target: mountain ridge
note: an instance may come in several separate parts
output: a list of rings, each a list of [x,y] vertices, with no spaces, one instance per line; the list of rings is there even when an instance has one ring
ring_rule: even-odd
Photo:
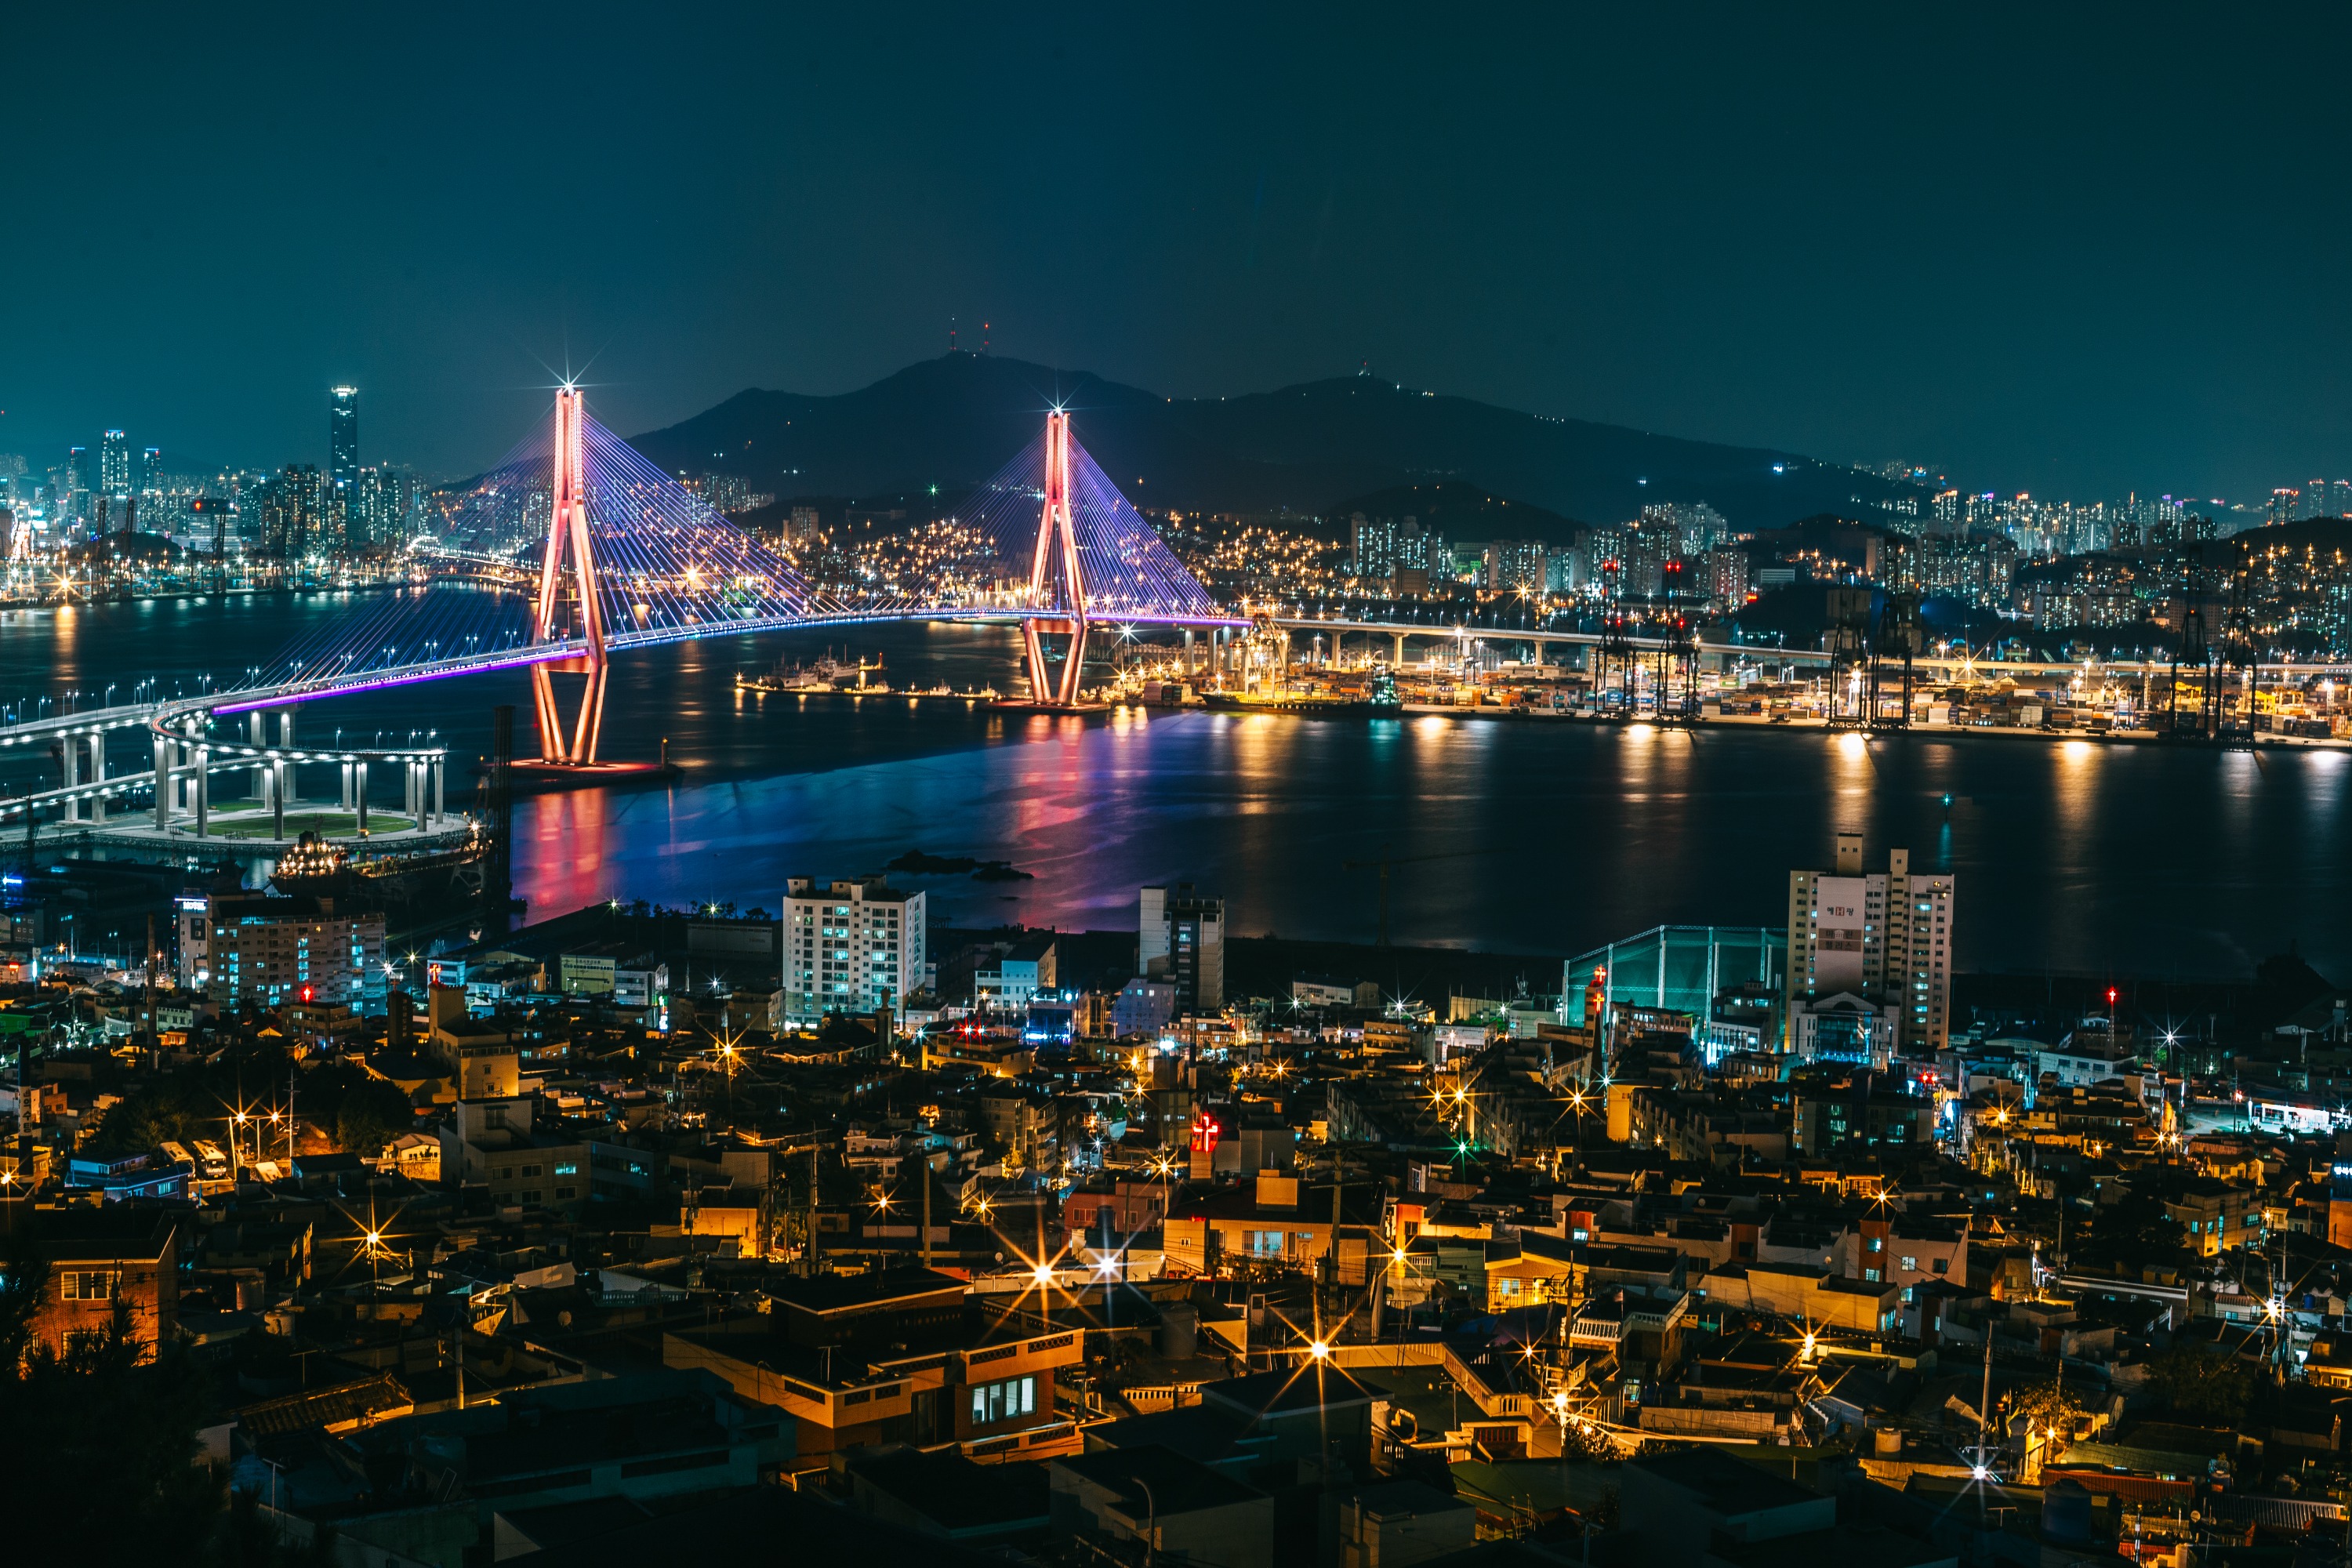
[[[1920,492],[1861,471],[1781,450],[1710,443],[1593,422],[1528,414],[1387,382],[1367,373],[1221,398],[1170,398],[1087,373],[964,352],[917,363],[857,390],[828,396],[750,388],[682,422],[634,437],[631,444],[670,471],[731,471],[778,495],[960,488],[989,478],[1033,438],[1048,407],[1069,408],[1076,436],[1138,506],[1322,515],[1341,499],[1433,479],[1460,480],[1511,500],[1597,524],[1625,520],[1649,502],[1710,502],[1739,529],[1774,527],[1801,517]]]

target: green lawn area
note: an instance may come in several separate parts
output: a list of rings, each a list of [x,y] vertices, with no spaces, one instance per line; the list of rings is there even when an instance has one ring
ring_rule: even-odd
[[[331,838],[346,838],[357,834],[356,814],[341,811],[321,812],[306,810],[288,814],[285,824],[286,838],[292,839],[306,832],[320,834]],[[265,838],[272,837],[273,823],[267,815],[226,821],[215,815],[209,827],[214,836],[227,838]],[[393,812],[371,809],[369,822],[371,834],[406,830],[415,826],[414,819]],[[253,809],[255,802],[218,804],[215,811]]]

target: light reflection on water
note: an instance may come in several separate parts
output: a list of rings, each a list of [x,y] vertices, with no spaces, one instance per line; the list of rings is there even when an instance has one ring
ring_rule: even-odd
[[[2218,753],[2011,739],[1861,738],[1775,730],[1629,731],[1422,716],[1370,721],[1148,712],[1081,722],[945,704],[743,694],[733,680],[788,658],[882,653],[893,683],[1006,684],[1015,641],[999,629],[912,626],[798,638],[727,639],[633,653],[614,668],[609,752],[651,758],[665,736],[688,773],[677,787],[530,796],[518,806],[517,881],[541,916],[608,896],[775,908],[785,877],[872,871],[907,848],[1014,861],[1034,881],[929,879],[938,919],[1132,929],[1137,884],[1185,878],[1225,894],[1236,931],[1370,942],[1377,920],[1377,871],[1344,864],[1390,858],[1394,940],[1563,954],[1665,921],[1773,924],[1785,918],[1788,868],[1826,860],[1838,828],[1860,828],[1874,865],[1899,844],[1919,867],[1958,874],[1958,947],[1962,965],[2034,971],[2236,975],[2293,939],[2324,974],[2352,981],[2352,854],[2344,824],[2352,759],[2339,753]],[[229,681],[350,603],[320,596],[0,615],[0,698],[14,701],[158,677],[193,690],[200,670]],[[442,729],[466,764],[487,750],[492,703],[530,710],[525,680],[509,675],[362,698],[301,714],[306,735]],[[117,767],[144,763],[132,735],[119,742]],[[471,793],[463,764],[449,781],[453,805]],[[0,787],[23,788],[21,752]]]

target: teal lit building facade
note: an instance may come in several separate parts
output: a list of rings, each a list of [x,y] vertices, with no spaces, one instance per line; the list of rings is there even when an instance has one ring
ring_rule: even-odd
[[[1789,960],[1786,932],[1769,928],[1663,925],[1569,959],[1564,966],[1561,1000],[1564,1023],[1584,1026],[1585,993],[1595,969],[1605,967],[1609,1005],[1663,1008],[1690,1014],[1702,1026],[1716,1022],[1714,1003],[1718,994],[1748,984],[1759,984],[1777,993],[1784,985]]]

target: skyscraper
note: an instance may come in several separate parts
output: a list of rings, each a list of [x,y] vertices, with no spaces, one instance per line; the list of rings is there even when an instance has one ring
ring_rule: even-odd
[[[132,488],[131,454],[125,432],[120,429],[109,429],[103,432],[99,459],[100,467],[98,489],[110,498],[129,495]]]
[[[330,407],[330,461],[328,472],[330,482],[340,488],[347,488],[356,481],[360,468],[357,388],[339,385],[331,390]]]

